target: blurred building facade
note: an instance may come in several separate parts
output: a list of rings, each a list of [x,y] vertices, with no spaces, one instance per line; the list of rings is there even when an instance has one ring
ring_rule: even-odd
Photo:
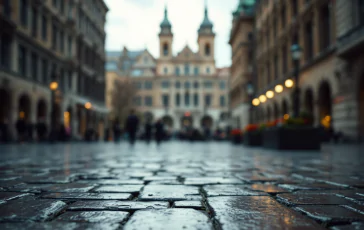
[[[103,0],[82,1],[76,0],[65,1],[61,0],[2,0],[0,7],[0,96],[1,100],[0,107],[0,116],[1,122],[7,122],[12,128],[19,116],[24,117],[29,124],[35,124],[43,118],[50,125],[52,120],[70,127],[74,136],[83,136],[87,128],[102,129],[107,110],[104,105],[105,83],[105,57],[104,48],[106,35],[104,29],[108,9]],[[58,82],[51,87],[59,86],[52,92],[50,88],[50,82]]]
[[[239,128],[244,128],[249,122],[249,117],[251,106],[251,101],[247,92],[247,87],[250,82],[254,81],[254,44],[253,40],[254,30],[254,14],[255,0],[240,1],[236,10],[233,14],[233,20],[229,43],[232,49],[231,79],[230,80],[230,107],[231,105],[232,126]]]
[[[248,91],[244,84],[251,79],[255,89],[254,96],[261,102],[253,109],[252,120],[257,123],[267,122],[284,117],[289,117],[293,112],[293,87],[296,83],[300,89],[300,111],[313,115],[315,124],[333,128],[335,132],[341,132],[347,137],[354,140],[364,136],[364,92],[363,75],[364,71],[362,54],[364,43],[364,1],[358,0],[351,1],[341,0],[279,0],[275,1],[261,0],[240,0],[238,8],[234,14],[230,43],[232,47],[232,56],[231,105],[242,117],[246,112],[247,108],[241,111],[237,109],[239,103],[247,105],[252,103],[247,100]],[[286,84],[286,79],[294,79],[295,67],[291,49],[294,44],[300,45],[302,52],[299,62],[299,81],[292,84]],[[250,31],[254,31],[254,54],[252,58],[251,51],[246,47],[253,46],[249,43],[248,35]],[[253,65],[253,71],[249,71],[251,65]],[[255,5],[253,12],[251,5]],[[249,17],[253,13],[255,17]]]
[[[180,130],[186,127],[202,128],[207,127],[214,128],[227,126],[228,113],[229,109],[228,83],[229,79],[229,68],[216,68],[215,61],[215,53],[213,25],[208,16],[208,10],[206,6],[204,14],[204,18],[198,31],[198,51],[194,52],[187,44],[177,55],[174,55],[173,48],[173,35],[172,26],[168,18],[168,13],[166,8],[163,21],[160,25],[159,42],[159,58],[155,58],[148,50],[132,51],[125,48],[121,51],[112,52],[108,52],[108,56],[107,71],[116,73],[115,68],[120,73],[120,77],[126,77],[132,80],[136,89],[137,94],[134,99],[135,107],[144,116],[156,119],[163,119],[166,124],[173,130]]]

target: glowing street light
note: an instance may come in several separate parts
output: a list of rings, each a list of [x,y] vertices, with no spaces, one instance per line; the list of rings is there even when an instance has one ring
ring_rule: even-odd
[[[271,91],[267,91],[266,93],[266,97],[270,99],[274,97],[274,92],[270,90]]]
[[[278,93],[279,93],[283,92],[283,88],[284,89],[282,85],[277,85],[275,88],[275,92]]]
[[[252,104],[255,106],[258,106],[260,104],[260,100],[257,98],[256,98],[252,100]]]
[[[86,102],[88,103],[85,103],[85,108],[87,109],[91,109],[92,105],[90,102]]]
[[[52,81],[54,82],[51,82],[49,86],[52,91],[56,91],[58,88],[58,83],[56,81]]]
[[[285,82],[285,86],[288,88],[292,88],[294,84],[293,80],[289,79],[288,78]]]
[[[259,95],[259,101],[262,103],[266,102],[267,99],[265,95],[261,95],[260,97]]]

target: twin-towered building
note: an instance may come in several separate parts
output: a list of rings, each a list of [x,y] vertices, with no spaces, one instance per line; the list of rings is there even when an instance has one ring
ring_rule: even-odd
[[[213,30],[213,25],[208,16],[208,10],[205,6],[204,18],[198,30],[198,52],[193,52],[187,44],[176,56],[173,51],[173,45],[174,35],[171,24],[168,18],[168,12],[165,8],[164,18],[160,25],[159,42],[159,58],[155,58],[148,50],[130,51],[126,47],[121,51],[111,51],[107,52],[107,92],[113,87],[114,80],[123,79],[127,78],[133,81],[137,91],[137,93],[133,101],[135,109],[143,114],[151,116],[155,119],[160,118],[164,120],[167,125],[174,130],[179,130],[185,127],[190,126],[197,128],[201,128],[207,126],[212,128],[223,127],[227,125],[229,98],[228,100],[229,76],[229,68],[217,68],[215,64],[215,34]],[[111,97],[106,99],[106,103],[111,106]]]

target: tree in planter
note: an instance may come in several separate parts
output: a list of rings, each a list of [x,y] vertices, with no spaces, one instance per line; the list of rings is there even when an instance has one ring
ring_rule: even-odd
[[[129,114],[130,110],[133,108],[134,104],[134,98],[136,94],[136,89],[133,83],[129,80],[123,80],[121,81],[115,81],[114,84],[113,89],[109,92],[111,95],[111,100],[112,114],[115,119],[117,118],[122,124],[123,124]]]

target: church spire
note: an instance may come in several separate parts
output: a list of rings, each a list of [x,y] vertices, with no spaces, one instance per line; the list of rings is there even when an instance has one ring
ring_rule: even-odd
[[[208,16],[208,9],[207,0],[205,0],[205,1],[204,18],[202,22],[198,31],[201,35],[201,33],[206,33],[207,30],[209,32],[207,33],[212,33],[212,31],[213,25]]]
[[[160,25],[161,28],[169,28],[171,27],[171,23],[169,21],[168,16],[168,12],[167,5],[165,5],[164,16],[164,18]]]

